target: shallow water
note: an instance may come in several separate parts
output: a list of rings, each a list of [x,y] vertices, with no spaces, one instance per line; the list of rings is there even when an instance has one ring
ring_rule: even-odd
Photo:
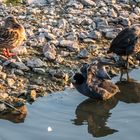
[[[140,128],[139,130],[140,122],[140,87],[140,83],[137,81],[140,81],[140,70],[136,69],[130,72],[131,82],[117,82],[119,77],[114,78],[122,92],[110,100],[106,101],[95,101],[88,99],[84,96],[78,93],[74,90],[68,90],[64,92],[55,93],[51,95],[41,98],[36,102],[31,105],[28,105],[28,114],[25,118],[25,116],[12,117],[14,116],[5,117],[1,117],[0,122],[0,140],[18,140],[16,139],[25,140],[47,140],[78,140],[76,139],[85,140],[91,140],[93,139],[106,140],[110,139],[111,140],[125,139],[130,140],[138,140],[140,136]]]

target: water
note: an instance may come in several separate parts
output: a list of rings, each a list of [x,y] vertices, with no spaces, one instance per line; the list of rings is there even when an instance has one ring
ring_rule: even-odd
[[[39,98],[37,102],[33,103],[32,105],[28,105],[28,116],[20,116],[16,117],[12,116],[5,117],[1,117],[0,122],[0,140],[18,140],[16,139],[25,140],[71,140],[78,140],[76,139],[85,140],[91,140],[95,139],[102,140],[116,140],[121,139],[134,140],[138,140],[140,136],[140,128],[139,130],[140,122],[140,87],[140,83],[138,83],[138,79],[140,82],[140,70],[137,69],[130,72],[130,77],[134,79],[129,82],[119,82],[117,83],[120,88],[122,92],[110,100],[106,101],[94,101],[85,97],[78,93],[74,90],[68,90],[64,92],[55,93],[42,98]],[[115,77],[113,81],[118,81],[119,77]]]

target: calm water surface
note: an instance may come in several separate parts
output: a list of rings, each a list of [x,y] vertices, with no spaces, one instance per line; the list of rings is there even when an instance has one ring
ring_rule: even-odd
[[[140,70],[136,69],[130,72],[131,82],[117,82],[119,77],[114,78],[122,92],[110,100],[105,102],[101,101],[95,101],[87,98],[78,93],[74,90],[68,90],[64,92],[55,93],[51,95],[41,98],[36,102],[31,105],[28,105],[28,114],[25,119],[21,116],[17,117],[10,116],[6,118],[1,117],[0,122],[0,140],[79,140],[91,140],[95,139],[102,140],[119,140],[117,139],[125,140],[123,139],[132,140],[138,140],[140,136],[140,128],[139,130],[140,122]]]

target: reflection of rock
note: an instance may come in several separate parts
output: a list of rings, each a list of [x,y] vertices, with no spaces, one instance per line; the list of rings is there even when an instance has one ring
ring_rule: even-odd
[[[16,108],[22,112],[22,113],[15,111],[10,112],[6,113],[0,113],[0,119],[3,119],[8,120],[14,123],[20,123],[24,122],[25,118],[27,114],[27,108],[25,105],[21,107]]]
[[[88,99],[78,105],[75,112],[76,114],[77,119],[74,119],[74,124],[77,125],[81,125],[85,122],[87,122],[88,126],[88,132],[92,134],[95,137],[102,137],[117,132],[117,130],[109,128],[110,127],[106,126],[107,119],[111,116],[110,110],[115,107],[118,102],[118,100],[114,98],[110,99],[112,100],[102,101],[95,101],[91,99]]]
[[[139,103],[140,101],[140,83],[137,82],[131,79],[131,81],[124,81],[116,83],[118,86],[121,92],[117,95],[118,100],[122,101],[126,103]]]

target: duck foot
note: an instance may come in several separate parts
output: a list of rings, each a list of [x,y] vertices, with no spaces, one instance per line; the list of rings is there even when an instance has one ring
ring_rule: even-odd
[[[4,47],[3,52],[4,56],[8,57],[8,58],[13,56],[17,56],[15,55],[17,54],[9,52],[9,49],[5,48]]]

